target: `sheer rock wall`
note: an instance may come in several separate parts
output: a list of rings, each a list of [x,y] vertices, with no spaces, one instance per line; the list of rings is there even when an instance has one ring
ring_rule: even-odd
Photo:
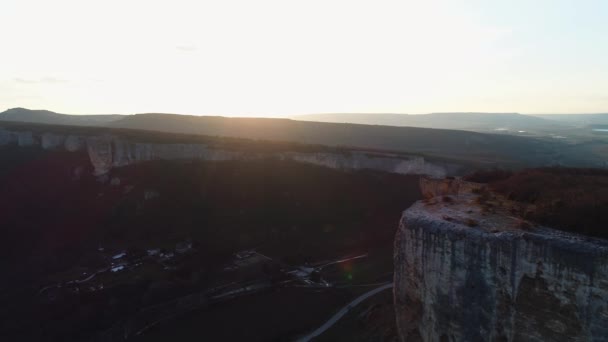
[[[299,152],[295,151],[273,152],[248,152],[215,148],[202,144],[169,144],[136,142],[113,135],[93,136],[65,135],[50,133],[37,134],[27,131],[10,131],[0,127],[0,145],[39,146],[48,150],[58,150],[62,149],[72,152],[86,150],[93,166],[95,175],[100,176],[109,173],[112,168],[124,166],[146,161],[161,160],[208,160],[212,161],[231,160],[249,160],[273,158],[317,165],[334,169],[352,170],[361,169],[370,169],[401,174],[419,174],[434,177],[443,177],[459,169],[459,165],[432,163],[421,157],[407,157],[382,153],[372,153],[357,151],[353,151],[345,153],[337,152]]]
[[[451,194],[440,192],[441,196],[428,198],[415,204],[404,212],[396,235],[394,257],[395,266],[394,283],[395,306],[399,336],[402,341],[603,341],[608,340],[608,241],[590,238],[534,225],[513,216],[510,202],[498,197],[481,204],[478,195],[459,192]]]

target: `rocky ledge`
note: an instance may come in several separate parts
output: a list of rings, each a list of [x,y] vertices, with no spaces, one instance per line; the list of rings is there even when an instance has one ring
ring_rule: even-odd
[[[454,180],[447,180],[442,184],[426,181],[421,184],[427,199],[418,202],[404,212],[396,235],[394,258],[395,266],[394,291],[397,322],[400,339],[404,341],[602,341],[608,340],[608,241],[542,227],[517,217],[514,213],[526,210],[515,203],[489,193],[481,187]]]

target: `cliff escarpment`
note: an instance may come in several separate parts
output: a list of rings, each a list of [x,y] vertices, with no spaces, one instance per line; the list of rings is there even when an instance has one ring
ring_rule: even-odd
[[[231,301],[184,319],[180,316],[173,322],[164,323],[161,333],[132,338],[145,340],[200,339],[214,341],[246,340],[251,335],[260,340],[284,340],[318,326],[348,299],[343,291],[316,292],[298,286],[286,290],[280,283],[286,278],[276,276],[276,269],[252,265],[242,270],[224,267],[232,264],[233,253],[254,248],[281,264],[299,266],[309,260],[337,260],[346,255],[371,254],[360,263],[366,266],[351,280],[336,266],[331,272],[333,280],[356,284],[374,280],[391,270],[390,248],[401,209],[419,199],[418,176],[369,171],[348,172],[297,162],[277,159],[179,162],[159,160],[113,168],[103,182],[96,177],[86,148],[75,152],[60,150],[47,151],[38,146],[20,147],[15,144],[0,147],[0,224],[2,230],[0,267],[8,276],[0,278],[3,300],[0,310],[0,335],[3,341],[88,341],[109,336],[103,332],[118,326],[121,339],[124,335],[122,322],[139,315],[143,308],[190,294],[237,281],[255,279],[276,283],[279,290],[243,297],[243,305]],[[157,260],[146,256],[151,248],[176,251],[174,258]],[[106,268],[117,262],[112,256],[127,251],[128,266],[116,272]],[[175,249],[183,241],[194,241],[195,254],[179,255]],[[237,333],[220,323],[227,321],[235,322]],[[252,309],[273,315],[259,314],[256,320],[250,320]],[[297,313],[286,315],[285,307],[298,307]],[[52,284],[62,284],[51,291],[39,292]],[[90,282],[79,282],[97,273]]]
[[[517,204],[479,189],[471,191],[453,191],[457,187],[452,180],[449,185],[422,186],[427,199],[418,202],[404,212],[396,236],[394,258],[395,266],[394,291],[398,330],[401,341],[605,341],[608,335],[608,241],[538,226],[514,216],[523,209]]]
[[[448,163],[430,162],[421,157],[387,153],[373,153],[361,151],[326,150],[318,151],[292,151],[288,150],[272,151],[257,151],[253,149],[228,149],[202,143],[162,143],[142,142],[111,134],[85,135],[62,134],[49,132],[15,131],[0,128],[0,145],[39,146],[46,150],[86,151],[94,168],[94,175],[99,176],[104,175],[114,168],[142,162],[158,160],[199,160],[206,161],[277,159],[300,162],[336,169],[347,170],[369,169],[400,174],[418,174],[436,177],[442,177],[456,172],[460,169],[459,165]]]

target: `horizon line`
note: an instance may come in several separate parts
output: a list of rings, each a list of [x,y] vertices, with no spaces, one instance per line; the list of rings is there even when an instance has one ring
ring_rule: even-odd
[[[170,112],[155,112],[115,113],[64,113],[46,109],[32,109],[24,107],[13,107],[3,110],[0,114],[10,110],[14,110],[18,109],[30,111],[44,111],[62,115],[121,115],[125,116],[130,115],[153,114],[179,115],[190,116],[226,117],[243,118],[290,118],[300,116],[325,115],[412,115],[410,116],[437,114],[513,114],[530,116],[545,115],[597,115],[608,114],[608,110],[604,112],[570,112],[548,113],[544,112],[536,113],[525,113],[513,111],[500,111],[496,112],[492,111],[446,111],[419,113],[380,112],[323,112],[309,113],[287,114],[270,114],[254,115],[232,114],[198,114]]]

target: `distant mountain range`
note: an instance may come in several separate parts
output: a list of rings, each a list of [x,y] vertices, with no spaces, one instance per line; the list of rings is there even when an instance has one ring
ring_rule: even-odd
[[[5,121],[12,121],[38,123],[62,125],[80,125],[89,126],[102,125],[112,121],[118,120],[124,117],[124,115],[75,115],[61,114],[46,110],[31,110],[23,108],[12,108],[0,113],[0,120]]]
[[[604,151],[588,144],[580,149],[559,140],[560,136],[544,136],[540,139],[522,135],[528,135],[517,131],[546,131],[550,132],[571,131],[577,125],[583,125],[608,118],[608,114],[600,114],[577,121],[562,120],[511,113],[437,113],[421,115],[383,114],[326,114],[299,116],[294,119],[236,118],[166,114],[107,115],[67,115],[41,110],[31,110],[16,108],[0,113],[0,121],[10,121],[73,126],[85,126],[152,131],[182,134],[216,136],[275,141],[281,141],[424,155],[431,158],[451,159],[491,165],[497,163],[535,165],[560,164],[569,165],[603,165],[606,156],[598,155],[597,151]],[[489,134],[477,132],[503,132],[503,130],[515,130],[515,134]],[[356,121],[357,123],[318,122],[323,120],[330,121]],[[407,125],[413,127],[398,127]]]
[[[417,114],[413,115],[409,114],[361,113],[340,113],[310,114],[291,116],[290,120],[336,123],[343,123],[391,126],[480,131],[538,131],[557,130],[594,125],[608,125],[608,113],[590,114],[550,114],[528,115],[513,113],[448,112],[447,112],[443,113]],[[148,127],[162,118],[163,124],[166,123],[166,116],[171,114],[158,114],[154,113],[130,115],[75,115],[61,114],[45,110],[31,110],[23,108],[13,108],[0,113],[0,120],[52,124],[93,126],[104,125],[122,125],[115,122],[123,121],[128,126],[134,125],[134,120],[143,125],[142,116],[149,117]],[[201,116],[175,115],[176,122],[189,121],[199,119],[214,122],[225,120],[235,120],[243,122],[260,119],[242,118],[231,118],[208,116]],[[285,119],[261,119],[266,122],[280,122]],[[175,132],[176,127],[165,128]]]
[[[596,114],[551,114],[535,115],[538,117],[562,123],[573,124],[578,126],[595,125],[608,125],[608,113],[600,113]]]
[[[608,124],[608,114],[577,114],[567,115],[557,114],[535,115],[526,115],[515,113],[488,113],[466,112],[453,112],[451,113],[435,113],[414,115],[402,114],[353,114],[343,113],[313,114],[293,116],[292,118],[298,120],[325,122],[332,122],[353,123],[373,125],[380,125],[401,126],[485,131],[501,130],[518,131],[544,131],[574,127],[580,127],[591,124]]]

